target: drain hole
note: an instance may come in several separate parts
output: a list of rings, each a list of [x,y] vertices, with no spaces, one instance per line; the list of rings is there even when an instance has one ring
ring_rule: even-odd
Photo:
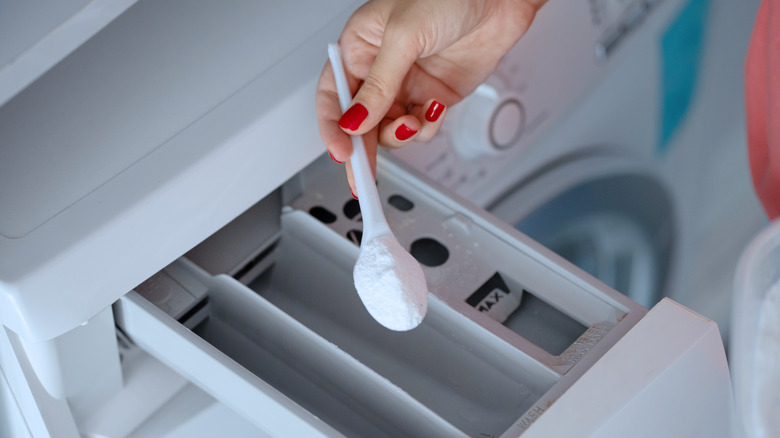
[[[421,263],[427,266],[432,267],[440,266],[446,262],[449,256],[449,251],[443,244],[431,238],[422,238],[412,242],[410,250],[411,255]]]
[[[361,220],[359,216],[360,212],[359,202],[355,199],[351,199],[343,206],[343,211],[346,217],[351,220]]]
[[[349,230],[346,235],[349,240],[355,244],[359,246],[360,246],[362,239],[362,231],[352,229],[354,230]]]
[[[336,221],[337,216],[325,208],[320,206],[315,206],[310,209],[309,212],[313,217],[326,224],[330,224]]]
[[[410,211],[414,206],[413,202],[406,198],[400,195],[393,195],[388,198],[388,203],[396,208],[401,211]]]

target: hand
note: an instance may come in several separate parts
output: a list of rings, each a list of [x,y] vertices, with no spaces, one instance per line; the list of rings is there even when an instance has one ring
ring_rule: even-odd
[[[363,135],[372,169],[375,173],[377,143],[390,147],[400,147],[412,141],[427,141],[437,133],[445,116],[447,107],[458,102],[468,95],[491,74],[506,53],[528,29],[543,0],[373,0],[360,7],[348,21],[339,39],[348,81],[354,97],[347,111],[342,116],[330,63],[326,64],[321,74],[317,89],[316,106],[320,135],[334,161],[347,163],[346,169],[351,190],[355,193],[349,158],[352,150],[349,134]]]

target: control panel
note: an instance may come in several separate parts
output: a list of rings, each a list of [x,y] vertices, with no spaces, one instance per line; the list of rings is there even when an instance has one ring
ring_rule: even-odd
[[[391,153],[437,182],[478,204],[487,203],[485,193],[493,189],[493,177],[508,172],[522,172],[522,165],[529,169],[543,164],[533,159],[542,160],[553,153],[562,154],[565,150],[533,152],[534,141],[573,107],[576,103],[604,74],[618,48],[635,32],[659,32],[646,19],[661,0],[571,0],[547,3],[539,12],[529,31],[505,57],[491,77],[461,102],[449,108],[447,117],[438,135],[422,148],[413,146],[395,150]],[[559,145],[563,148],[575,148],[583,145]]]

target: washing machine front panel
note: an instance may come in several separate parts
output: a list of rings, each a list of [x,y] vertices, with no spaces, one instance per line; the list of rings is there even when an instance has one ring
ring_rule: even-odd
[[[759,1],[733,2],[726,0],[665,0],[649,3],[615,43],[599,46],[611,29],[620,28],[619,20],[634,16],[633,2],[549,2],[542,9],[535,24],[479,92],[451,109],[441,135],[426,146],[401,149],[394,154],[439,183],[481,207],[492,208],[563,161],[574,161],[596,154],[614,154],[651,168],[655,186],[664,188],[670,204],[668,227],[672,240],[663,276],[663,294],[719,323],[723,333],[728,325],[734,266],[740,252],[766,221],[750,185],[745,146],[742,64]],[[472,108],[486,108],[479,134],[467,133],[458,125],[474,114]],[[512,207],[530,214],[550,199],[538,193],[521,195],[523,205]],[[488,129],[497,129],[493,137],[513,140],[520,124],[523,130],[512,147],[495,148]],[[610,11],[599,27],[590,9]],[[498,108],[507,99],[519,102],[522,109]],[[548,179],[550,185],[565,187],[561,182]],[[477,146],[467,152],[469,141]],[[485,103],[495,96],[493,106]]]
[[[543,7],[530,31],[504,59],[495,74],[463,102],[451,107],[440,135],[426,146],[405,148],[392,153],[443,186],[485,208],[612,287],[648,308],[670,293],[679,260],[679,248],[688,237],[679,231],[682,198],[674,180],[675,174],[668,172],[667,156],[659,151],[664,102],[664,38],[685,9],[700,0],[629,1],[551,2]]]
[[[548,2],[539,12],[530,30],[505,57],[494,74],[462,102],[451,107],[439,135],[423,147],[409,147],[393,151],[396,156],[440,184],[479,205],[486,206],[523,178],[563,155],[590,148],[595,145],[616,144],[646,153],[653,148],[656,132],[641,135],[642,140],[636,141],[637,123],[656,129],[658,94],[657,78],[659,63],[657,48],[659,37],[683,0],[646,1],[592,0]],[[583,114],[581,102],[596,92],[617,69],[626,70],[618,76],[618,83],[608,85],[598,92],[596,109]],[[558,142],[556,132],[569,124],[576,134]],[[612,120],[617,127],[604,125],[604,120]],[[593,140],[581,136],[590,131]],[[615,129],[629,135],[614,134]]]
[[[575,160],[560,160],[490,205],[489,210],[498,217],[643,306],[650,308],[663,297],[673,256],[676,227],[673,200],[654,167],[642,164],[634,160],[609,154],[592,154]]]

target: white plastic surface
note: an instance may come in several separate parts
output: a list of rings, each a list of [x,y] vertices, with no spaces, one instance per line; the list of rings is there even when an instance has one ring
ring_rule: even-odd
[[[4,0],[1,7],[0,18],[0,106],[6,102],[38,78],[136,2],[136,0],[60,0],[53,2],[34,0]]]
[[[350,268],[358,248],[303,211],[295,211],[284,216],[289,232],[281,246],[278,262],[269,285],[261,283],[253,287],[275,305],[392,383],[381,398],[388,399],[399,389],[425,406],[415,407],[415,416],[432,415],[424,412],[429,409],[461,431],[440,429],[448,437],[462,436],[498,435],[515,421],[554,385],[558,376],[554,371],[526,355],[528,344],[521,349],[501,337],[500,329],[486,330],[441,300],[431,297],[428,314],[419,327],[407,332],[388,331],[371,319],[352,290]],[[296,261],[302,265],[311,267],[309,276],[294,275],[295,264],[283,261]],[[394,436],[438,436],[436,429],[423,434],[407,433]],[[414,406],[402,397],[394,411]],[[406,413],[409,426],[425,424],[420,420],[414,420]],[[321,291],[312,285],[329,283],[329,291]],[[363,391],[373,390],[372,385],[363,384]]]
[[[777,416],[780,399],[780,371],[777,366],[780,339],[776,338],[780,313],[777,296],[780,285],[780,221],[775,221],[752,241],[743,254],[738,265],[734,288],[731,335],[730,356],[739,424],[739,434],[747,438],[767,438],[775,436],[780,432]]]
[[[542,415],[528,429],[522,438],[561,437],[636,437],[640,438],[673,437],[727,437],[730,432],[734,403],[726,357],[716,324],[665,298],[659,303],[631,330]],[[504,437],[512,437],[511,430]]]
[[[89,393],[92,389],[99,389],[104,393],[102,398],[121,387],[121,377],[113,316],[110,308],[106,308],[90,320],[55,339],[37,342],[22,342],[28,359],[35,370],[37,378],[50,395],[59,399],[74,399]]]
[[[213,2],[140,2],[0,109],[0,134],[6,146],[0,149],[0,202],[4,207],[0,223],[0,321],[31,340],[49,339],[80,324],[243,212],[324,151],[317,132],[312,101],[316,77],[325,60],[323,41],[334,40],[356,3],[345,0],[315,1],[306,4],[240,1],[229,7]],[[292,130],[282,128],[297,120],[308,120]]]
[[[124,356],[122,365],[123,379],[123,388],[108,401],[92,411],[90,416],[80,423],[80,432],[87,437],[125,437],[161,411],[165,405],[191,383],[183,377],[153,358],[136,348],[129,356]]]
[[[53,398],[41,384],[38,380],[35,371],[27,357],[18,335],[3,327],[0,331],[0,365],[18,405],[20,411],[32,436],[48,437],[57,434],[57,438],[75,438],[79,437],[78,429],[66,400]]]
[[[157,412],[153,418],[127,436],[127,438],[146,438],[150,437],[165,438],[184,438],[207,437],[268,438],[272,436],[265,433],[240,416],[193,385],[188,385],[169,402],[164,408]]]
[[[286,433],[296,436],[309,436],[313,437],[338,436],[333,429],[312,416],[254,375],[231,360],[218,350],[188,330],[136,293],[132,292],[121,299],[118,312],[121,316],[119,323],[128,334],[147,352],[175,370],[225,404],[272,435],[282,436]]]
[[[3,418],[0,422],[0,436],[16,438],[31,438],[30,432],[20,410],[17,402],[8,383],[5,375],[0,368],[0,418]]]
[[[486,84],[482,84],[469,96],[462,102],[452,108],[444,126],[445,131],[450,128],[453,132],[452,137],[453,148],[464,160],[470,160],[488,156],[496,156],[499,152],[490,141],[491,119],[499,101],[503,98],[496,89],[496,87]]]

